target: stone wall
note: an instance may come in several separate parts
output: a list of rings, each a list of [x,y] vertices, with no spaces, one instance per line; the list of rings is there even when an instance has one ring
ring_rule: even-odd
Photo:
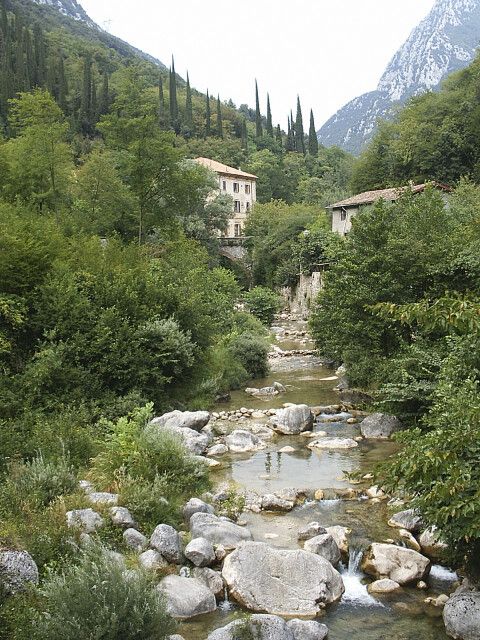
[[[291,288],[287,287],[283,288],[281,292],[291,313],[304,316],[308,316],[310,308],[316,297],[322,288],[324,272],[314,272],[310,275],[301,275],[299,282],[296,287]]]

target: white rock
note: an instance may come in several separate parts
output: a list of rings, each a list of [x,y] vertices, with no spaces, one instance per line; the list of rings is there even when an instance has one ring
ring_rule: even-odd
[[[202,537],[191,539],[184,552],[185,557],[191,561],[196,567],[206,567],[214,563],[216,558],[215,551],[211,542]]]
[[[68,511],[66,514],[67,522],[67,526],[70,528],[76,528],[80,529],[85,533],[93,533],[104,525],[104,519],[96,512],[90,508],[85,509],[81,509]]]
[[[124,544],[130,548],[137,551],[141,551],[148,546],[148,539],[140,532],[133,528],[127,528],[123,533]]]
[[[150,540],[150,546],[161,554],[169,563],[180,564],[183,560],[182,544],[181,539],[177,531],[171,526],[164,524],[160,524],[155,529]],[[197,514],[201,516],[206,514]]]

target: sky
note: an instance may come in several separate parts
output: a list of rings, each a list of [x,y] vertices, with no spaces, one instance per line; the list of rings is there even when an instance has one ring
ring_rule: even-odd
[[[434,0],[290,0],[240,0],[237,4],[220,0],[79,0],[90,17],[106,30],[159,59],[168,66],[173,53],[177,73],[185,77],[188,69],[192,86],[205,93],[208,88],[212,96],[219,94],[222,100],[232,99],[237,106],[243,103],[255,106],[254,81],[258,81],[262,111],[266,113],[266,95],[269,91],[274,122],[279,122],[284,129],[290,108],[295,110],[296,98],[299,94],[305,121],[313,108],[317,129],[342,106],[355,97],[375,88],[387,64],[415,26],[426,16],[434,4]]]

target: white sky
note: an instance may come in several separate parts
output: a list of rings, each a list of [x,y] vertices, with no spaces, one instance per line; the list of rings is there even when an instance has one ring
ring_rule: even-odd
[[[393,55],[419,21],[424,18],[434,4],[434,0],[242,0],[237,3],[220,0],[79,0],[90,17],[105,29],[161,60],[168,66],[173,52],[177,72],[185,77],[188,68],[192,86],[203,92],[208,88],[213,96],[219,93],[223,100],[230,98],[238,105],[245,102],[254,107],[254,78],[258,79],[262,111],[266,112],[266,91],[270,92],[274,122],[279,121],[284,129],[289,108],[295,109],[296,95],[300,94],[303,113],[308,128],[308,111],[313,108],[318,129],[331,115],[352,98],[375,88],[384,69]]]

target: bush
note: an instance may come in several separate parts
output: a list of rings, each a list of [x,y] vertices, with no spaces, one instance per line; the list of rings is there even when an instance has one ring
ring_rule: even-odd
[[[275,314],[281,309],[281,297],[274,291],[265,287],[257,286],[252,289],[245,294],[244,297],[245,302],[249,311],[265,325],[270,326],[273,322]]]
[[[247,372],[250,378],[263,378],[268,374],[269,368],[268,361],[269,345],[265,339],[256,335],[247,332],[232,337],[228,344],[228,350],[232,357],[239,362]]]
[[[155,588],[151,578],[143,571],[125,571],[125,566],[111,556],[106,549],[92,544],[83,554],[77,566],[71,566],[59,575],[51,575],[39,592],[42,599],[32,628],[33,638],[55,640],[117,640],[162,640],[175,631],[175,624],[167,613],[161,596]]]

